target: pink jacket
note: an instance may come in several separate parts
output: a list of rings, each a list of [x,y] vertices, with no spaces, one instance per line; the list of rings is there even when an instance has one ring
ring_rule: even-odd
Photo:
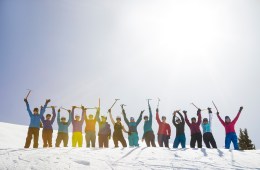
[[[238,113],[234,120],[229,123],[224,122],[220,116],[218,114],[217,116],[220,121],[224,127],[226,132],[226,134],[234,132],[235,134],[235,127],[234,127],[239,117],[241,112],[238,112]]]

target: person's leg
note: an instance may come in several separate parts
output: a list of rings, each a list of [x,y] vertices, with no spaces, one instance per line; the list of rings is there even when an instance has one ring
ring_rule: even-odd
[[[115,135],[113,135],[113,139],[115,147],[118,147],[118,137]]]
[[[230,133],[228,134],[226,134],[225,143],[225,149],[230,149],[231,139],[232,137]]]
[[[64,147],[68,147],[68,145],[69,135],[66,133],[63,134],[64,138],[63,136],[64,140]]]
[[[156,147],[155,140],[155,136],[153,132],[151,130],[150,134],[151,138],[151,143],[152,147]]]
[[[38,148],[39,132],[39,129],[38,128],[34,128],[33,132],[34,138],[33,136],[34,140],[34,143],[33,148]]]
[[[151,147],[150,146],[151,141],[149,136],[147,135],[144,136],[144,137],[147,147]]]
[[[190,146],[191,148],[195,148],[196,138],[196,136],[195,135],[191,135]]]
[[[186,138],[185,134],[184,134],[180,136],[180,140],[182,148],[186,148]]]
[[[59,147],[62,140],[62,138],[61,133],[58,133],[56,140],[55,147]]]
[[[201,133],[197,133],[197,144],[198,148],[202,148],[202,134]]]
[[[207,148],[210,148],[210,141],[209,137],[210,137],[209,133],[204,133],[203,136],[203,140]]]
[[[231,139],[235,150],[239,150],[238,139],[236,133],[233,133],[232,135],[232,139]]]
[[[48,134],[47,130],[44,130],[43,128],[42,132],[43,146],[44,148],[48,146],[48,143],[47,145],[48,141]]]
[[[33,134],[32,130],[29,126],[28,130],[25,144],[24,148],[29,148],[31,143],[32,138],[32,134]]]
[[[132,135],[128,135],[129,146],[132,147],[134,146],[133,137],[134,134],[130,134]]]
[[[210,133],[210,136],[209,141],[212,147],[213,148],[217,148],[216,142],[212,133]]]
[[[98,138],[99,148],[103,148],[103,141],[101,136],[103,135],[98,135]]]
[[[77,132],[73,132],[72,137],[72,147],[76,147],[77,138],[76,133]]]
[[[86,143],[86,147],[89,148],[90,146],[90,133],[88,132],[87,131],[85,135]]]
[[[122,135],[119,139],[119,140],[123,147],[127,147],[127,144],[123,136]]]
[[[102,145],[106,148],[110,147],[109,146],[109,139],[107,135],[104,135],[103,138],[103,144]]]
[[[163,147],[163,135],[159,134],[158,135],[158,143],[160,147]]]
[[[169,140],[167,135],[163,135],[163,139],[165,147],[169,148]]]
[[[83,137],[82,132],[79,132],[78,139],[78,147],[82,147],[83,141]]]
[[[139,138],[138,133],[134,133],[133,136],[134,134],[133,139],[133,145],[139,147]]]
[[[179,138],[180,140],[180,136],[179,135],[175,137],[173,145],[173,148],[178,148],[178,146],[180,142]]]
[[[96,138],[96,133],[94,132],[93,131],[91,137],[92,135],[91,139],[92,137],[91,144],[92,142],[92,147],[95,148]]]
[[[52,138],[53,130],[49,130],[48,133],[47,142],[48,140],[48,147],[52,147]]]

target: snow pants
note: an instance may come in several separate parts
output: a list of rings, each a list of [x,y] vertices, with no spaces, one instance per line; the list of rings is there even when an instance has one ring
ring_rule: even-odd
[[[203,140],[207,148],[212,148],[210,147],[214,148],[217,148],[217,146],[214,138],[211,132],[207,132],[203,134]]]
[[[109,136],[107,135],[101,135],[101,133],[98,137],[99,147],[101,148],[105,147],[103,148],[108,148],[109,144]]]
[[[197,133],[196,133],[192,135],[191,136],[190,147],[192,148],[196,148],[195,147],[196,141],[197,143],[198,148],[202,148],[202,136],[201,132]]]
[[[173,148],[178,148],[179,144],[181,144],[182,148],[185,148],[186,146],[185,147],[186,143],[186,139],[185,134],[180,134],[182,135],[177,135],[175,138],[173,145]]]
[[[82,133],[83,132],[73,132],[72,139],[72,147],[76,147],[78,144],[78,147],[82,147],[83,138]]]
[[[132,132],[131,135],[128,136],[129,145],[130,147],[135,146],[137,146],[138,148],[139,144],[138,142],[139,140],[138,133],[136,132]]]
[[[230,149],[230,145],[232,141],[235,150],[239,150],[238,141],[238,140],[237,136],[235,132],[231,132],[231,133],[226,134],[225,143],[225,147],[226,149]]]
[[[95,131],[87,131],[85,135],[86,143],[86,147],[89,148],[90,146],[90,142],[91,144],[91,145],[94,149],[96,140],[96,135]]]
[[[120,142],[121,143],[123,147],[127,147],[126,141],[125,140],[123,136],[121,135],[113,135],[113,139],[115,147],[118,147],[118,142]]]
[[[51,129],[43,129],[42,134],[43,143],[43,147],[52,147],[52,138],[53,130]]]
[[[159,134],[158,135],[158,142],[160,147],[163,147],[163,144],[165,147],[169,147],[169,140],[167,135]]]
[[[29,148],[31,143],[32,137],[34,140],[33,148],[38,148],[39,131],[39,128],[29,127],[28,130],[27,134],[26,141],[24,148]]]
[[[63,146],[66,147],[68,146],[68,140],[69,138],[68,133],[60,132],[58,132],[58,135],[57,135],[55,147],[60,147],[61,142],[63,141]]]
[[[147,147],[150,147],[152,144],[152,147],[156,147],[155,142],[155,136],[153,131],[149,131],[145,133],[143,137],[145,140]]]

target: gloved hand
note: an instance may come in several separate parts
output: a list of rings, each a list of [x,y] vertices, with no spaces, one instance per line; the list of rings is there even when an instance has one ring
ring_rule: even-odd
[[[68,110],[69,115],[71,112],[71,110]]]
[[[211,108],[207,108],[209,113],[212,113]]]
[[[186,114],[187,114],[187,111],[184,110],[183,113]]]
[[[243,109],[243,106],[241,106],[239,110],[240,113]]]
[[[60,109],[58,109],[58,112],[60,112]]]
[[[142,110],[140,114],[142,115],[143,114],[145,110]]]
[[[156,112],[159,112],[159,109],[157,107]]]
[[[201,113],[201,109],[198,109],[197,112],[197,114]]]
[[[81,108],[83,111],[85,109],[83,105],[82,104]]]
[[[50,99],[46,99],[46,103],[49,103],[51,100]]]
[[[111,109],[109,109],[108,112],[111,113]]]
[[[217,112],[217,115],[219,115],[219,112]]]
[[[24,102],[27,103],[28,103],[28,101],[25,97]]]
[[[76,107],[77,106],[72,106],[72,109],[75,109]]]

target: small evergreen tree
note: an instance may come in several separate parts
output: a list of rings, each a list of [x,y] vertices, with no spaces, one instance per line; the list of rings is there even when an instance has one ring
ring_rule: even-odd
[[[240,151],[241,150],[255,150],[255,146],[249,138],[249,137],[246,127],[243,131],[240,127],[239,142]]]

